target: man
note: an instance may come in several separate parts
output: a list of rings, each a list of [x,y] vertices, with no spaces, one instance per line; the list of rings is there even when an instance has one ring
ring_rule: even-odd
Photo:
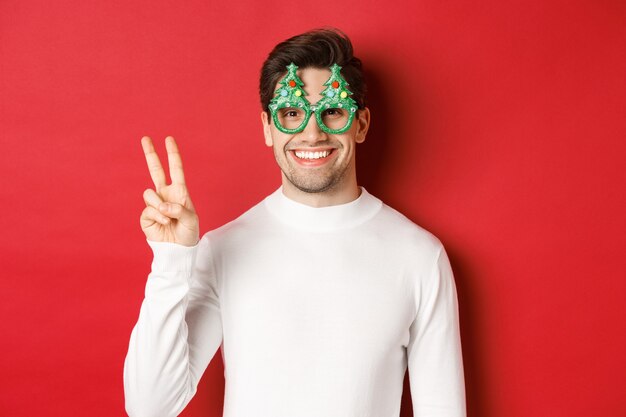
[[[399,416],[404,374],[408,366],[414,416],[465,417],[465,396],[456,289],[447,254],[440,240],[356,184],[355,145],[364,141],[370,122],[360,61],[352,55],[352,47],[346,35],[334,30],[317,30],[293,37],[273,48],[261,71],[262,122],[266,145],[272,147],[283,178],[281,187],[236,219],[199,237],[198,218],[186,188],[181,160],[174,138],[165,138],[172,184],[166,185],[165,175],[149,137],[141,140],[155,188],[144,192],[146,205],[140,221],[154,256],[137,324],[132,332],[124,369],[126,409],[130,416],[177,416],[195,394],[198,381],[221,345],[226,381],[224,417],[394,417]]]

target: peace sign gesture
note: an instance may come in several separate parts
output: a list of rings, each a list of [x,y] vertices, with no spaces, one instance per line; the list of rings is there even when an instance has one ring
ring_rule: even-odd
[[[186,246],[194,246],[199,240],[199,220],[185,184],[182,162],[174,137],[169,136],[165,139],[169,165],[169,170],[172,183],[167,186],[165,173],[151,140],[147,135],[141,139],[142,146],[152,180],[155,186],[155,190],[149,188],[144,191],[143,197],[147,207],[141,212],[140,223],[147,239],[152,241],[176,243]]]

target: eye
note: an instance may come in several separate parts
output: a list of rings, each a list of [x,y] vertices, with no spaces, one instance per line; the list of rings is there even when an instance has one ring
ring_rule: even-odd
[[[343,110],[341,109],[335,108],[332,108],[328,109],[323,112],[323,116],[334,117],[341,117],[343,114]]]
[[[282,117],[285,118],[296,118],[300,117],[302,112],[298,109],[290,108],[285,108],[281,113]]]

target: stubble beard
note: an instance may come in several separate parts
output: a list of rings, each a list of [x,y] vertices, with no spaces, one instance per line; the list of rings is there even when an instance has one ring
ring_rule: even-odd
[[[281,155],[285,158],[283,163],[278,154],[278,150],[274,149],[275,158],[281,170],[290,183],[294,185],[298,190],[308,193],[320,193],[331,189],[341,182],[348,170],[349,160],[342,166],[335,166],[336,158],[332,166],[306,169],[297,167],[296,162],[290,161],[289,157],[286,153],[291,151],[286,151]],[[337,148],[336,152],[341,150]]]

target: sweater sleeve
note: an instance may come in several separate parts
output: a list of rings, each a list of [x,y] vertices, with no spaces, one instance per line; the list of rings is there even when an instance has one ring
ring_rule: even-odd
[[[409,377],[414,417],[466,417],[464,374],[461,346],[457,294],[450,263],[445,249],[441,246],[429,275],[421,282],[417,284],[417,315],[410,327],[410,336],[407,350]]]
[[[138,320],[131,333],[128,351],[124,364],[123,376],[126,411],[130,417],[177,416],[185,407],[195,394],[199,380],[222,342],[222,326],[217,281],[208,238],[206,233],[195,246],[189,247],[173,243],[147,241],[153,252],[153,259],[147,281]]]

